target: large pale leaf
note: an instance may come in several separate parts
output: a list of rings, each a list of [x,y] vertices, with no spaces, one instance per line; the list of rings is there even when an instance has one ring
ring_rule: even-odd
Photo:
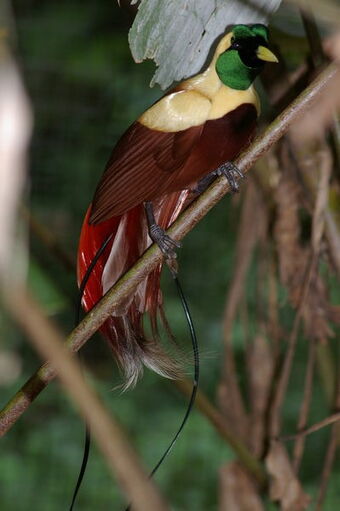
[[[174,81],[178,81],[196,73],[203,67],[213,42],[224,32],[229,25],[237,23],[254,23],[261,22],[267,24],[269,15],[278,8],[282,0],[142,0],[139,6],[138,12],[129,34],[129,40],[132,54],[136,62],[140,62],[146,59],[153,59],[158,67],[151,81],[151,86],[158,82],[164,90]]]

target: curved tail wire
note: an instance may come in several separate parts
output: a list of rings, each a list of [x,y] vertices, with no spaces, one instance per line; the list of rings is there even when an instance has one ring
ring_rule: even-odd
[[[187,322],[190,333],[191,340],[194,359],[194,368],[193,385],[191,394],[187,408],[181,423],[173,438],[159,460],[150,473],[151,478],[157,471],[169,454],[180,435],[189,417],[194,405],[198,388],[200,371],[199,348],[196,334],[194,326],[189,307],[182,289],[178,276],[172,273],[181,302]],[[131,511],[131,504],[124,510],[127,511]]]
[[[111,233],[105,240],[101,246],[98,250],[96,254],[88,268],[84,276],[80,285],[76,306],[75,317],[75,327],[79,324],[80,320],[81,310],[81,304],[85,287],[92,272],[95,266],[106,247],[110,241],[113,235]],[[82,462],[78,477],[72,498],[71,504],[69,510],[72,511],[86,470],[90,450],[91,438],[89,429],[86,424],[85,434],[85,438]]]
[[[170,443],[150,473],[150,478],[154,475],[169,454],[180,435],[188,419],[194,405],[198,389],[200,369],[199,354],[199,349],[195,330],[189,307],[182,289],[178,276],[172,273],[188,325],[191,339],[194,359],[194,368],[193,385],[191,394],[187,408],[181,423]],[[78,325],[80,318],[82,297],[88,280],[94,268],[103,252],[113,236],[111,233],[105,240],[97,252],[86,272],[82,280],[79,291],[75,317],[75,325]],[[74,505],[85,474],[90,451],[91,437],[88,427],[86,426],[83,456],[81,466],[70,506],[69,511],[73,511]],[[125,510],[130,511],[130,504]]]
[[[200,368],[199,357],[199,349],[195,329],[189,308],[184,294],[178,278],[176,275],[174,279],[188,325],[190,333],[194,358],[194,371],[192,391],[186,411],[182,421],[177,431],[169,445],[151,472],[149,477],[153,476],[170,452],[182,431],[187,421],[192,409],[193,408],[197,393],[199,381]]]

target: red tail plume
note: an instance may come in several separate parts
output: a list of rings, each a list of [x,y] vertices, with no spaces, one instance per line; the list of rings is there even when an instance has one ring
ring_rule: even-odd
[[[161,375],[171,378],[177,377],[180,369],[164,352],[158,341],[158,314],[167,327],[162,308],[162,295],[160,289],[160,276],[162,268],[161,263],[137,288],[133,294],[111,316],[100,329],[108,342],[118,363],[125,373],[126,381],[125,388],[135,384],[143,369],[143,364]],[[91,262],[106,239],[112,232],[113,238],[108,244],[92,272],[85,287],[82,303],[85,310],[89,311],[117,281],[137,260],[150,244],[143,205],[138,205],[121,216],[114,217],[98,224],[89,224],[91,204],[85,217],[81,233],[78,252],[78,285],[82,281]],[[173,193],[164,197],[154,204],[156,222],[166,230],[175,220],[184,206],[189,192],[183,191]],[[143,326],[143,315],[146,311],[150,320],[152,337],[147,338]]]

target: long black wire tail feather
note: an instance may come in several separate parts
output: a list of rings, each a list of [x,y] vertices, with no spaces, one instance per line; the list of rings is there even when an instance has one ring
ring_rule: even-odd
[[[109,235],[98,250],[96,254],[88,268],[84,276],[80,285],[79,290],[76,306],[75,313],[75,327],[79,324],[80,320],[81,310],[81,304],[85,288],[92,272],[99,259],[103,253],[108,244],[112,237],[112,235]],[[83,480],[87,465],[89,456],[91,441],[91,437],[89,429],[86,424],[85,433],[85,437],[82,461],[78,477],[73,494],[71,503],[69,511],[72,511],[81,485]]]
[[[188,419],[194,405],[198,388],[199,378],[199,351],[197,339],[190,311],[177,275],[172,273],[181,302],[188,325],[190,333],[194,358],[194,373],[192,390],[189,402],[183,419],[178,429],[169,445],[151,472],[150,477],[154,475],[169,454],[181,433]],[[88,268],[80,285],[75,317],[75,325],[78,325],[80,318],[82,297],[89,278],[94,268],[104,251],[112,237],[111,234],[102,244]],[[88,427],[86,425],[84,448],[81,466],[72,499],[71,505],[68,511],[73,511],[74,505],[85,474],[90,451],[91,437]],[[130,511],[130,504],[125,510]]]
[[[89,456],[91,440],[90,432],[87,426],[86,425],[85,434],[85,439],[84,444],[83,457],[80,470],[77,481],[74,491],[70,508],[69,507],[70,511],[72,511],[77,497],[78,492],[82,483],[82,482],[86,469]]]
[[[189,308],[179,280],[175,275],[174,279],[188,325],[190,333],[194,359],[194,373],[192,390],[189,402],[181,424],[169,445],[151,472],[150,477],[154,475],[172,449],[183,429],[188,419],[194,405],[197,393],[199,381],[199,372],[200,368],[199,359],[199,349],[195,329]]]
[[[185,414],[179,427],[172,440],[155,466],[150,473],[150,478],[154,475],[169,454],[180,435],[189,417],[194,405],[198,389],[200,369],[199,352],[198,343],[194,326],[189,307],[182,289],[178,276],[171,272],[172,273],[181,302],[190,332],[193,353],[194,361],[194,367],[193,386],[189,402]],[[131,504],[124,510],[127,511],[131,511]]]

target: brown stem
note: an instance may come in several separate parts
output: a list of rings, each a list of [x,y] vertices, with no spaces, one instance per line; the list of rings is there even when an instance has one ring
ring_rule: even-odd
[[[328,207],[325,212],[325,233],[327,240],[330,252],[330,256],[333,264],[337,273],[340,277],[340,234],[339,229],[334,216],[333,211],[332,213]]]
[[[233,265],[232,280],[229,287],[227,299],[225,305],[223,317],[223,334],[225,344],[229,344],[231,335],[232,327],[238,307],[244,292],[244,283],[251,260],[254,247],[258,237],[258,227],[250,224],[253,218],[254,210],[257,210],[257,197],[254,183],[250,181],[245,194],[242,206],[235,252],[235,264]]]
[[[269,428],[271,438],[277,438],[279,435],[281,427],[281,410],[288,385],[296,347],[300,322],[308,293],[309,292],[311,280],[314,273],[317,260],[315,254],[313,254],[307,270],[301,295],[300,303],[296,312],[292,329],[288,341],[288,345],[287,349],[278,381],[270,412],[270,423]]]
[[[329,189],[329,182],[332,166],[332,159],[329,151],[325,149],[319,152],[319,176],[315,204],[313,214],[311,242],[315,260],[316,262],[320,251],[320,244],[324,233],[325,221],[325,211],[328,203]],[[298,431],[304,429],[307,423],[309,410],[312,396],[314,369],[316,356],[316,341],[313,337],[309,342],[309,353],[306,372],[304,394],[298,421]],[[297,438],[294,446],[293,455],[293,468],[297,474],[302,460],[305,441],[303,436]],[[311,272],[314,270],[311,267]]]
[[[231,341],[233,322],[243,295],[244,287],[244,283],[251,260],[254,247],[258,236],[257,229],[251,224],[253,216],[253,211],[257,209],[257,198],[254,183],[250,182],[245,194],[243,201],[235,253],[235,261],[231,283],[229,287],[228,294],[224,310],[223,323],[224,351],[224,359],[222,380],[219,389],[219,395],[220,407],[230,427],[245,441],[248,437],[248,418],[242,396],[238,381],[236,363]]]
[[[304,430],[292,435],[287,435],[280,437],[280,441],[288,441],[295,440],[300,437],[304,437],[318,431],[319,430],[325,427],[340,421],[340,412],[338,412],[316,423]]]
[[[135,288],[162,259],[161,251],[153,245],[137,262],[131,270],[122,277],[73,331],[68,338],[67,345],[71,351],[77,351],[94,333],[127,296],[134,292]],[[234,163],[246,174],[255,161],[259,158],[281,137],[285,134],[291,125],[301,114],[305,112],[329,83],[338,73],[337,65],[333,64],[326,68],[298,98],[286,109],[276,119]],[[54,373],[49,364],[44,364],[30,379],[24,386],[11,400],[0,414],[0,434],[4,434],[16,421],[53,377]],[[215,181],[205,193],[186,210],[169,230],[168,233],[173,239],[178,240],[182,239],[230,189],[223,176]]]
[[[273,356],[274,366],[276,366],[279,358],[280,348],[281,335],[279,323],[279,312],[278,289],[278,283],[276,278],[276,274],[277,270],[275,261],[272,253],[270,253],[269,273],[268,278],[269,296],[268,319],[269,317],[268,336],[272,342]]]
[[[316,340],[312,338],[309,342],[309,351],[306,372],[305,378],[304,393],[297,426],[298,431],[304,430],[307,424],[310,405],[312,397],[314,371],[316,354]],[[296,474],[298,473],[303,454],[305,442],[305,436],[302,435],[297,436],[293,451],[293,467]]]
[[[322,472],[321,477],[321,481],[318,496],[317,495],[316,511],[321,511],[326,494],[329,480],[332,472],[332,469],[338,445],[339,433],[339,423],[335,422],[333,425],[329,442],[326,453]],[[334,405],[336,410],[340,410],[340,374],[338,371],[338,376],[337,380],[335,401]],[[336,415],[340,416],[339,411]]]
[[[327,449],[325,457],[324,464],[321,476],[321,482],[315,508],[315,511],[322,511],[324,499],[325,499],[329,480],[331,475],[333,465],[337,448],[337,426],[339,425],[334,425],[332,428],[330,440]]]

